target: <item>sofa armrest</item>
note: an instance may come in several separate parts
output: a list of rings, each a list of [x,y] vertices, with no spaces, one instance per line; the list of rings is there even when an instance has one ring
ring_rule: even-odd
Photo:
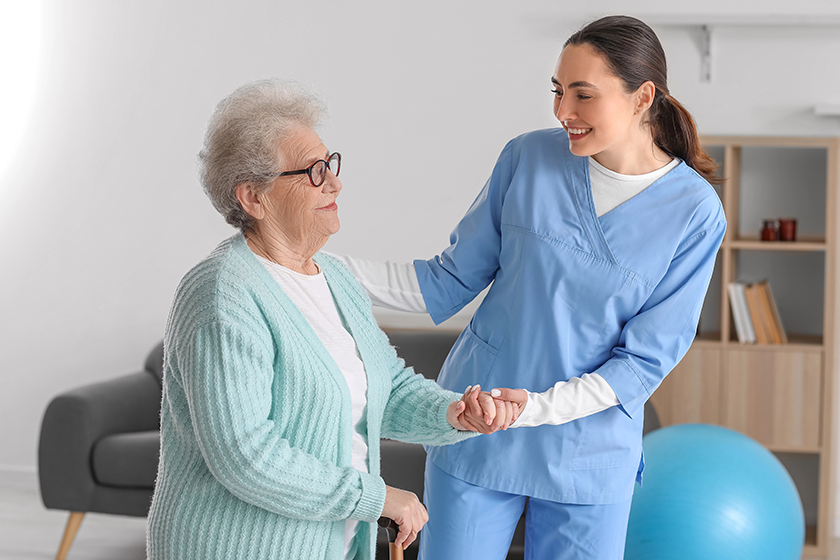
[[[161,389],[153,377],[146,372],[140,372],[77,388],[59,395],[50,402],[44,414],[39,442],[39,479],[43,504],[49,508],[88,512],[95,483],[91,467],[91,452],[94,445],[100,438],[109,434],[155,430],[159,428]]]

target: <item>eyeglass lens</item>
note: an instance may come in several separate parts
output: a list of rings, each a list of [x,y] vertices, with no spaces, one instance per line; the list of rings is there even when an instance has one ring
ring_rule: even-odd
[[[329,161],[320,160],[311,168],[311,177],[313,185],[317,187],[322,185],[326,177],[327,167],[332,171],[334,175],[338,176],[340,169],[340,154],[334,153],[329,156]]]

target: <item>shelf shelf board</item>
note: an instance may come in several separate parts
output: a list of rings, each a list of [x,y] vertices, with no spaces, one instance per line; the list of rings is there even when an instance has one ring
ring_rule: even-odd
[[[823,350],[823,337],[816,335],[788,334],[789,343],[785,344],[774,344],[740,343],[736,339],[732,339],[724,343],[719,332],[710,332],[708,333],[701,333],[693,340],[693,346],[710,349],[719,348],[723,346],[733,349],[745,349],[759,351],[797,351],[818,352]]]
[[[814,106],[814,111],[815,115],[819,116],[834,117],[840,117],[840,104],[822,104]]]
[[[736,340],[731,340],[724,345],[731,349],[746,350],[750,351],[763,352],[791,351],[810,352],[819,352],[823,351],[823,341],[821,336],[788,334],[789,343],[785,344],[769,344],[747,343],[740,343]]]
[[[840,16],[831,14],[781,13],[701,14],[655,13],[638,16],[641,20],[654,27],[697,28],[701,33],[701,81],[710,82],[712,77],[713,31],[718,28],[725,27],[743,28],[743,27],[771,29],[775,31],[791,28],[834,28],[840,26]]]
[[[763,444],[768,450],[775,453],[798,454],[819,455],[824,451],[819,447],[813,447],[795,446],[785,445]]]
[[[798,252],[804,252],[827,251],[827,245],[824,240],[802,240],[790,242],[780,241],[761,241],[757,239],[746,239],[743,238],[724,241],[723,246],[727,248],[740,250],[763,251]]]

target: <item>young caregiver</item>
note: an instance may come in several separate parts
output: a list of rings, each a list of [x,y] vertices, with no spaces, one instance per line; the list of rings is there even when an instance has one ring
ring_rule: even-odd
[[[726,224],[722,206],[712,186],[715,165],[701,149],[691,115],[668,93],[665,54],[655,34],[645,23],[631,17],[607,17],[586,25],[566,41],[552,78],[554,113],[562,127],[526,133],[508,142],[484,188],[451,235],[451,245],[437,257],[404,265],[344,258],[377,305],[430,314],[436,324],[447,320],[492,283],[488,293],[446,360],[438,381],[444,388],[459,391],[469,386],[525,388],[501,391],[501,398],[525,406],[513,429],[443,447],[429,447],[426,466],[425,501],[430,519],[421,535],[421,559],[430,560],[473,558],[504,559],[518,520],[527,501],[525,558],[530,559],[622,559],[633,486],[643,473],[642,436],[644,403],[690,347]]]

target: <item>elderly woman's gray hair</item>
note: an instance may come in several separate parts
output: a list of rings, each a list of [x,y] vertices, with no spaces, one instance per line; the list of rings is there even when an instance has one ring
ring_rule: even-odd
[[[289,131],[299,126],[315,129],[326,117],[326,106],[320,98],[297,83],[272,79],[246,84],[235,91],[217,105],[207,125],[203,146],[199,154],[199,169],[202,186],[214,206],[231,225],[243,231],[253,230],[253,218],[243,210],[235,195],[235,188],[242,183],[250,183],[256,192],[264,192],[269,189],[275,176],[284,170],[278,145]]]

